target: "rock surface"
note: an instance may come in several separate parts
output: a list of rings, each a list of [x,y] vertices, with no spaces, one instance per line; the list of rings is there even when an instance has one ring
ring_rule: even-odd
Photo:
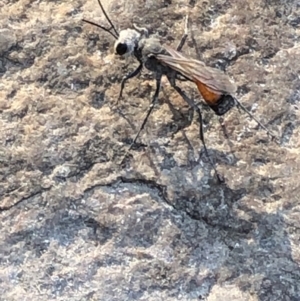
[[[164,80],[159,102],[141,135],[139,142],[122,168],[118,165],[143,119],[155,87],[152,73],[145,71],[127,84],[122,101],[116,104],[121,78],[138,64],[134,60],[120,61],[112,56],[113,37],[97,28],[81,22],[82,17],[106,25],[96,0],[53,1],[3,0],[0,10],[0,80],[1,139],[0,268],[0,300],[163,300],[300,301],[300,189],[299,185],[300,165],[299,107],[300,95],[300,5],[298,0],[282,1],[198,0],[157,0],[107,1],[103,3],[118,29],[130,27],[133,22],[159,34],[163,44],[176,45],[183,33],[185,16],[188,11],[191,22],[189,37],[183,52],[189,56],[226,71],[238,86],[238,97],[270,130],[280,137],[281,145],[272,142],[256,123],[234,108],[223,118],[229,139],[225,138],[217,116],[201,103],[204,118],[206,142],[210,153],[226,182],[221,185],[217,183],[207,159],[199,151],[202,147],[198,136],[199,125],[186,104]],[[182,83],[181,87],[199,103],[201,99],[192,84]]]

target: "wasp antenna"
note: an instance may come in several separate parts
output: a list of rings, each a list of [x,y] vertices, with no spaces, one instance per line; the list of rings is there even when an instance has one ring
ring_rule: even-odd
[[[111,26],[111,27],[114,31],[115,34],[118,38],[119,34],[112,22],[108,16],[100,0],[98,0],[99,5],[101,9],[107,20]],[[112,35],[114,34],[110,32]]]
[[[274,139],[276,143],[280,144],[279,139],[278,137],[277,137],[268,130],[260,121],[255,118],[253,114],[251,114],[251,112],[244,107],[235,97],[234,99],[235,101],[238,107],[239,107],[251,117],[261,128],[265,130],[270,137],[272,137],[273,141]]]
[[[98,27],[105,31],[109,33],[117,40],[118,38],[118,36],[117,36],[112,32],[111,31],[112,28],[107,28],[100,25],[91,21],[84,19],[82,19],[82,21],[94,26]]]

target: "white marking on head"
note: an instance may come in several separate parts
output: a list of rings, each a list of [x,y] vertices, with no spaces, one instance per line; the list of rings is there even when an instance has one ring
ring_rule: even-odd
[[[123,30],[119,33],[119,37],[114,46],[114,53],[121,56],[128,56],[132,54],[134,50],[135,46],[136,47],[141,36],[141,34],[135,30],[131,29],[125,29],[127,30]]]

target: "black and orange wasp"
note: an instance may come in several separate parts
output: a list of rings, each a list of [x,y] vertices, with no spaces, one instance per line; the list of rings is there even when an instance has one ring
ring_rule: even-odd
[[[176,80],[187,80],[195,83],[202,97],[212,110],[219,116],[223,115],[235,106],[239,107],[249,115],[262,128],[274,139],[278,139],[240,103],[234,95],[237,89],[236,85],[231,81],[227,75],[218,69],[206,66],[204,63],[198,60],[186,57],[180,52],[185,43],[188,36],[188,17],[186,17],[185,32],[176,50],[166,45],[162,45],[156,36],[150,35],[146,28],[141,28],[134,24],[132,29],[126,29],[118,32],[106,12],[100,0],[98,0],[101,9],[111,28],[105,27],[88,20],[83,19],[83,21],[90,24],[98,27],[112,35],[116,41],[114,45],[114,54],[123,57],[132,55],[139,61],[139,66],[132,72],[123,77],[118,100],[122,98],[122,94],[126,81],[138,75],[144,67],[151,71],[155,74],[156,88],[152,100],[145,117],[136,135],[121,162],[122,163],[133,146],[136,142],[148,119],[157,101],[160,90],[162,75],[166,76],[170,84],[189,105],[197,112],[200,126],[199,130],[200,138],[204,148],[205,153],[220,182],[223,182],[222,178],[218,173],[214,164],[208,153],[204,137],[202,115],[200,109],[192,99],[188,97],[184,91],[176,84]]]

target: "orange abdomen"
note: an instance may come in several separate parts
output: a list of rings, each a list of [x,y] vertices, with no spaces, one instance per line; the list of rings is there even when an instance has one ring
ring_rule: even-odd
[[[218,104],[218,102],[220,99],[222,95],[223,94],[218,94],[210,91],[207,87],[207,86],[202,83],[198,81],[195,81],[196,85],[197,85],[198,89],[201,94],[203,98],[208,104],[213,106]]]

